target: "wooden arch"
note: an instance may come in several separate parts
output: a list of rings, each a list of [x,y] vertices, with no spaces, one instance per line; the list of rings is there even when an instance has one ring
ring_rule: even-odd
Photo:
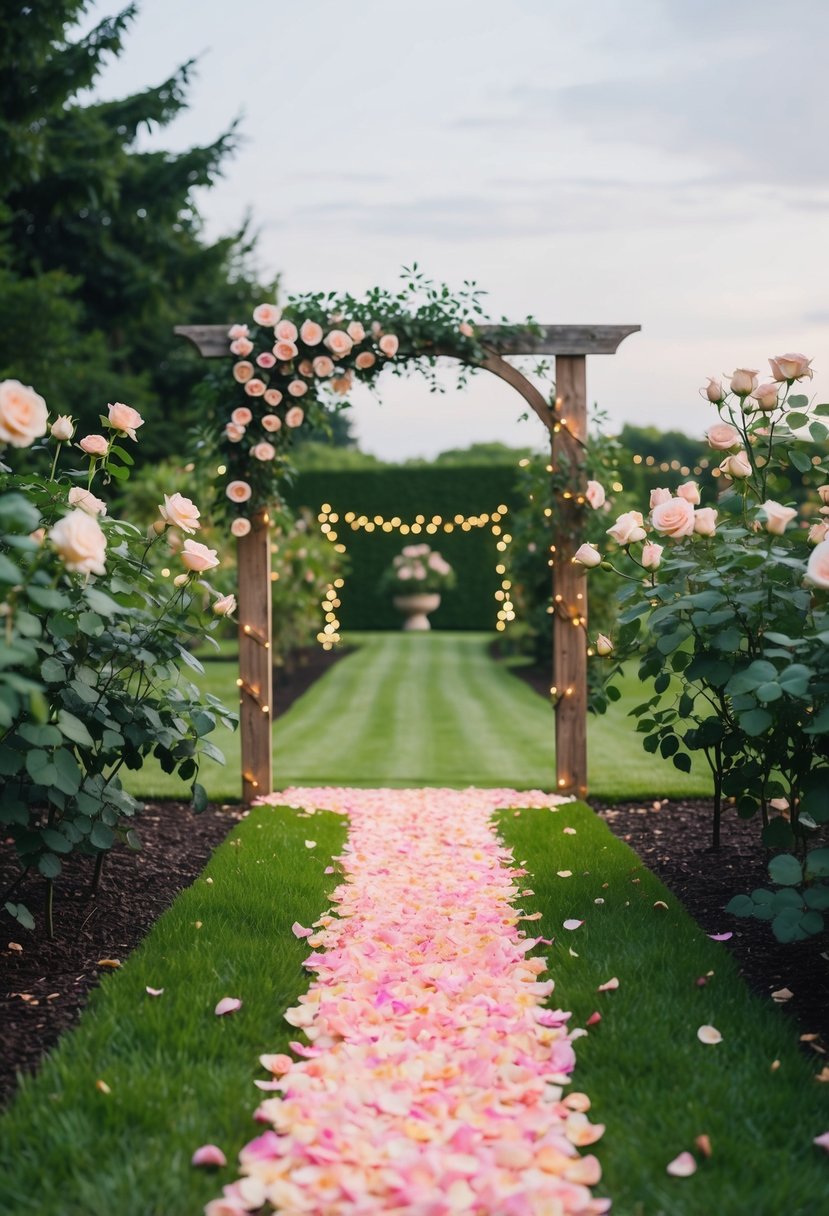
[[[642,328],[638,325],[544,325],[535,330],[502,332],[498,326],[480,326],[478,332],[486,353],[480,365],[516,389],[551,434],[552,469],[567,469],[571,480],[569,497],[559,497],[559,512],[552,518],[553,606],[552,621],[553,649],[552,693],[555,710],[556,785],[561,792],[584,796],[587,792],[587,660],[584,630],[587,624],[587,588],[584,568],[571,562],[580,541],[582,511],[577,498],[584,492],[584,445],[587,435],[586,356],[596,354],[614,354],[624,339]],[[272,792],[272,703],[270,535],[268,514],[261,512],[248,536],[238,540],[240,647],[240,715],[243,799]],[[556,396],[552,405],[528,378],[506,360],[509,355],[554,356]],[[174,332],[192,343],[204,358],[228,357],[227,325],[176,326]]]

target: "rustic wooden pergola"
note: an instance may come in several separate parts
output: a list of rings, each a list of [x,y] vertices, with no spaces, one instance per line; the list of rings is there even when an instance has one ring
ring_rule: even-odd
[[[584,796],[587,791],[587,590],[584,568],[571,560],[581,541],[585,479],[584,445],[587,433],[586,357],[597,354],[614,354],[625,337],[640,330],[640,325],[546,325],[504,335],[498,326],[481,326],[477,332],[486,353],[480,366],[507,382],[521,395],[551,434],[552,467],[558,489],[558,508],[552,519],[552,541],[549,559],[553,569],[553,654],[552,693],[555,710],[556,783],[561,792]],[[240,713],[243,796],[245,800],[273,791],[272,712],[273,707],[270,520],[266,510],[256,515],[250,534],[238,540],[239,663]],[[556,396],[552,405],[523,373],[506,361],[506,355],[553,356]],[[175,334],[188,339],[205,358],[228,357],[227,327],[223,325],[175,326]],[[568,488],[561,490],[561,472],[565,472]]]

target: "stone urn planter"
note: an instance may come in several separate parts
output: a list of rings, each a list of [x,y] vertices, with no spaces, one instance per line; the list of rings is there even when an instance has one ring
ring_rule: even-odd
[[[427,616],[439,607],[441,600],[440,593],[416,593],[407,595],[398,595],[393,598],[394,608],[404,616],[403,631],[427,631],[432,628]]]

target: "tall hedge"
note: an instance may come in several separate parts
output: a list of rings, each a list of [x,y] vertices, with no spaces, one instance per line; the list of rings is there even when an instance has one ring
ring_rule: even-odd
[[[456,589],[446,594],[431,619],[435,628],[455,630],[493,629],[497,607],[494,595],[501,582],[494,568],[501,558],[489,525],[464,532],[458,525],[452,533],[426,534],[425,529],[418,535],[352,529],[343,519],[346,512],[387,519],[397,516],[410,525],[419,513],[428,521],[437,514],[445,520],[490,514],[503,504],[512,512],[521,502],[516,490],[516,470],[509,466],[478,466],[456,467],[385,467],[378,469],[308,472],[299,475],[287,495],[292,506],[309,506],[316,512],[326,503],[341,517],[335,526],[339,539],[346,545],[348,565],[339,616],[343,629],[395,629],[401,622],[389,598],[377,589],[383,570],[406,544],[426,541],[451,563],[459,578]],[[503,529],[509,533],[509,515]]]

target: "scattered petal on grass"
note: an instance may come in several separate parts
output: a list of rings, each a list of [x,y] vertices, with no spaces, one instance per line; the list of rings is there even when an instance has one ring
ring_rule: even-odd
[[[706,986],[708,982],[707,978],[704,976],[699,976],[695,981],[696,986],[701,988]]]
[[[97,966],[112,969],[116,969],[120,968],[121,964],[120,960],[112,958],[102,958],[97,961]]]
[[[722,1042],[722,1035],[714,1026],[707,1024],[703,1024],[698,1028],[697,1035],[700,1042],[707,1045],[714,1045]]]
[[[563,928],[572,931],[577,929],[583,925],[585,921],[571,918],[563,921]]]
[[[811,1043],[819,1039],[819,1035],[815,1033],[805,1033],[800,1035],[800,1041],[802,1042]]]
[[[825,1083],[829,1083],[829,1066],[824,1066],[819,1073],[816,1074],[815,1079],[818,1082]]]
[[[259,1056],[259,1061],[263,1068],[275,1075],[280,1075],[286,1073],[293,1066],[293,1060],[287,1054],[279,1053],[274,1054],[263,1054]]]
[[[109,1095],[111,1093],[111,1089],[107,1083],[103,1079],[99,1079],[95,1081],[95,1086],[97,1090],[105,1095]]]
[[[282,1081],[277,1079],[266,1080],[256,1079],[254,1082],[255,1086],[261,1090],[267,1092],[279,1090],[283,1087]]]
[[[541,919],[542,915],[541,911],[537,911],[537,912],[519,917],[520,920],[525,921],[536,921]]]
[[[305,840],[304,844],[305,844],[306,849],[314,849],[318,843],[314,840]]]
[[[205,880],[206,884],[211,885],[213,885],[213,881],[214,881],[212,877],[207,877]]]
[[[784,987],[771,993],[771,999],[777,1003],[785,1003],[793,998],[794,994],[790,989]]]
[[[298,922],[294,922],[292,926],[292,932],[297,939],[310,937],[313,933],[313,929],[304,927]]]
[[[620,981],[617,977],[613,977],[601,985],[596,990],[600,992],[612,991],[618,989],[620,985]]]
[[[780,1069],[781,1063],[779,1059],[776,1059],[771,1062],[770,1069],[773,1073]]]
[[[709,1158],[712,1156],[712,1148],[710,1139],[708,1135],[703,1133],[697,1136],[694,1142],[695,1146],[704,1157]]]
[[[23,949],[22,945],[16,942],[8,942],[8,949],[13,952],[22,953]]]
[[[572,947],[569,947],[568,950],[569,953],[572,957],[577,958],[579,957],[578,953],[573,950]]]
[[[697,1164],[694,1158],[688,1151],[681,1153],[667,1165],[666,1172],[672,1176],[677,1177],[687,1177],[693,1175],[697,1169]]]
[[[223,1151],[217,1146],[213,1144],[207,1144],[198,1148],[193,1154],[191,1161],[192,1166],[200,1166],[223,1167],[227,1164],[227,1159]]]
[[[557,872],[557,876],[561,878],[568,878],[572,876],[572,870],[561,870]]]
[[[599,906],[604,905],[605,901],[603,897],[598,897],[593,900],[594,904]]]
[[[216,1016],[224,1016],[238,1011],[242,1006],[242,1002],[240,999],[231,997],[224,997],[217,1004],[214,1011]]]
[[[733,936],[733,932],[728,931],[720,934],[708,934],[707,936],[712,940],[718,942],[722,942],[730,940]]]
[[[563,829],[563,834],[574,835],[572,834],[577,834],[576,829],[568,826]]]
[[[148,995],[152,997],[159,997],[164,993],[165,989],[163,988],[155,988],[150,986],[146,986],[145,990]]]
[[[602,1019],[602,1015],[598,1011],[594,1011],[587,1020],[586,1023],[587,1026],[591,1026],[599,1023]]]
[[[829,1131],[819,1136],[814,1138],[813,1143],[816,1146],[822,1148],[828,1152],[829,1152]]]
[[[653,905],[654,909],[663,910],[668,910],[668,905],[665,901],[661,900],[656,900]]]
[[[204,923],[198,920],[194,922],[194,926],[197,930],[201,928],[203,924]]]
[[[329,875],[333,874],[335,871],[333,866],[327,866],[324,870],[324,874]]]

